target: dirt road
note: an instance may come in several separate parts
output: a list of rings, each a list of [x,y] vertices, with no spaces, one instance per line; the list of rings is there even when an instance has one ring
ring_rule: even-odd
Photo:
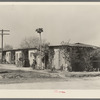
[[[92,78],[78,79],[68,81],[60,82],[44,82],[30,83],[24,83],[10,84],[2,84],[0,85],[0,89],[86,89],[84,90],[89,89],[100,89],[100,78],[98,77],[94,77],[96,78]]]
[[[42,70],[38,71],[39,70],[33,70],[29,68],[18,68],[13,65],[0,65],[0,89],[86,89],[84,90],[89,89],[100,89],[100,72],[74,72],[70,73],[62,72],[55,73],[51,73],[46,70]],[[61,78],[56,78],[59,76]]]

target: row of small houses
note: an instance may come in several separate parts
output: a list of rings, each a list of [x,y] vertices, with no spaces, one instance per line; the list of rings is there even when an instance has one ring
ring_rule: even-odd
[[[84,62],[87,63],[84,61],[88,60],[88,53],[90,53],[90,52],[95,50],[99,47],[84,44],[80,43],[75,43],[77,44],[60,45],[52,46],[54,45],[50,46],[49,45],[49,49],[48,53],[43,55],[42,58],[42,66],[40,66],[40,55],[36,53],[39,51],[37,48],[29,48],[21,49],[5,50],[3,52],[3,63],[12,64],[14,64],[18,66],[28,67],[32,66],[34,60],[36,61],[36,65],[35,69],[45,69],[49,68],[62,69],[62,67],[67,66],[65,65],[69,66],[69,70],[74,71],[82,71],[86,70],[87,64],[85,66]],[[93,68],[99,68],[99,64],[98,66],[93,65]],[[2,52],[0,52],[0,60],[2,57]],[[24,62],[24,64],[21,63],[22,62]],[[76,61],[76,58],[78,60]],[[19,62],[20,62],[20,64],[18,63]],[[75,63],[77,62],[78,62],[79,63]]]
[[[19,49],[5,50],[3,52],[3,63],[12,64],[16,64],[17,66],[18,61],[24,59],[27,60],[29,60],[30,64],[31,65],[33,61],[34,58],[35,60],[34,55],[37,51],[37,49],[35,48],[26,48],[24,49]],[[2,58],[2,54],[0,51],[0,58]],[[21,59],[21,58],[22,58],[23,59]],[[24,67],[25,67],[25,66],[24,65]]]

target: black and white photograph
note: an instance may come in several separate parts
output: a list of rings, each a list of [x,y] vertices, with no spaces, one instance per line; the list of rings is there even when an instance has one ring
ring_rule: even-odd
[[[65,93],[65,91],[59,91],[62,90],[100,90],[100,3],[97,4],[93,3],[80,4],[76,3],[75,4],[71,3],[70,4],[64,3],[63,4],[59,3],[7,3],[9,4],[4,3],[0,3],[0,89],[12,90],[16,89],[20,91],[21,90],[27,90],[25,89],[34,90],[55,90],[55,93]]]

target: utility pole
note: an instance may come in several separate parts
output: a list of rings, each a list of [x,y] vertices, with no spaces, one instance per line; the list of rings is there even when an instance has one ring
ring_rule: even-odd
[[[0,36],[1,34],[1,40],[2,38],[1,43],[1,50],[2,54],[1,61],[3,64],[3,36],[5,35],[9,35],[9,33],[3,33],[6,32],[10,32],[10,30],[2,30],[4,29],[0,30],[1,31]]]

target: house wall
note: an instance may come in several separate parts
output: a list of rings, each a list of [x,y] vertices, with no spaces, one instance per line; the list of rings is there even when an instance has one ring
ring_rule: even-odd
[[[0,51],[0,60],[2,57],[2,53]]]
[[[11,52],[9,51],[10,52],[6,52],[6,61],[7,63],[11,63]]]
[[[16,65],[18,60],[19,62],[19,58],[22,57],[22,51],[16,51],[15,54],[15,63]]]
[[[54,65],[56,69],[60,69],[60,62],[59,55],[60,57],[59,53],[59,49],[54,49],[55,55],[54,53],[53,64]]]
[[[30,64],[31,67],[33,63],[33,59],[36,59],[34,55],[35,52],[36,54],[36,50],[29,50],[28,53],[28,57]]]
[[[40,67],[43,68],[44,67],[44,63],[42,61],[42,65],[41,67],[40,65],[41,61],[40,60],[40,55],[36,55],[36,57],[33,55],[38,52],[36,51],[38,50],[29,50],[28,52],[28,56],[30,64],[31,67],[33,63],[33,59],[36,60],[37,65],[36,68],[39,69]]]
[[[0,54],[0,62],[1,64],[2,55],[1,51]]]
[[[65,64],[65,60],[64,56],[63,51],[60,51],[60,66],[63,66],[61,65],[65,66],[66,62]]]
[[[54,50],[54,58],[52,60],[52,65],[55,66],[56,69],[60,69],[62,65],[65,67],[67,62],[67,65],[69,65],[69,62],[67,61],[65,61],[64,55],[63,51],[59,48],[53,48]]]

